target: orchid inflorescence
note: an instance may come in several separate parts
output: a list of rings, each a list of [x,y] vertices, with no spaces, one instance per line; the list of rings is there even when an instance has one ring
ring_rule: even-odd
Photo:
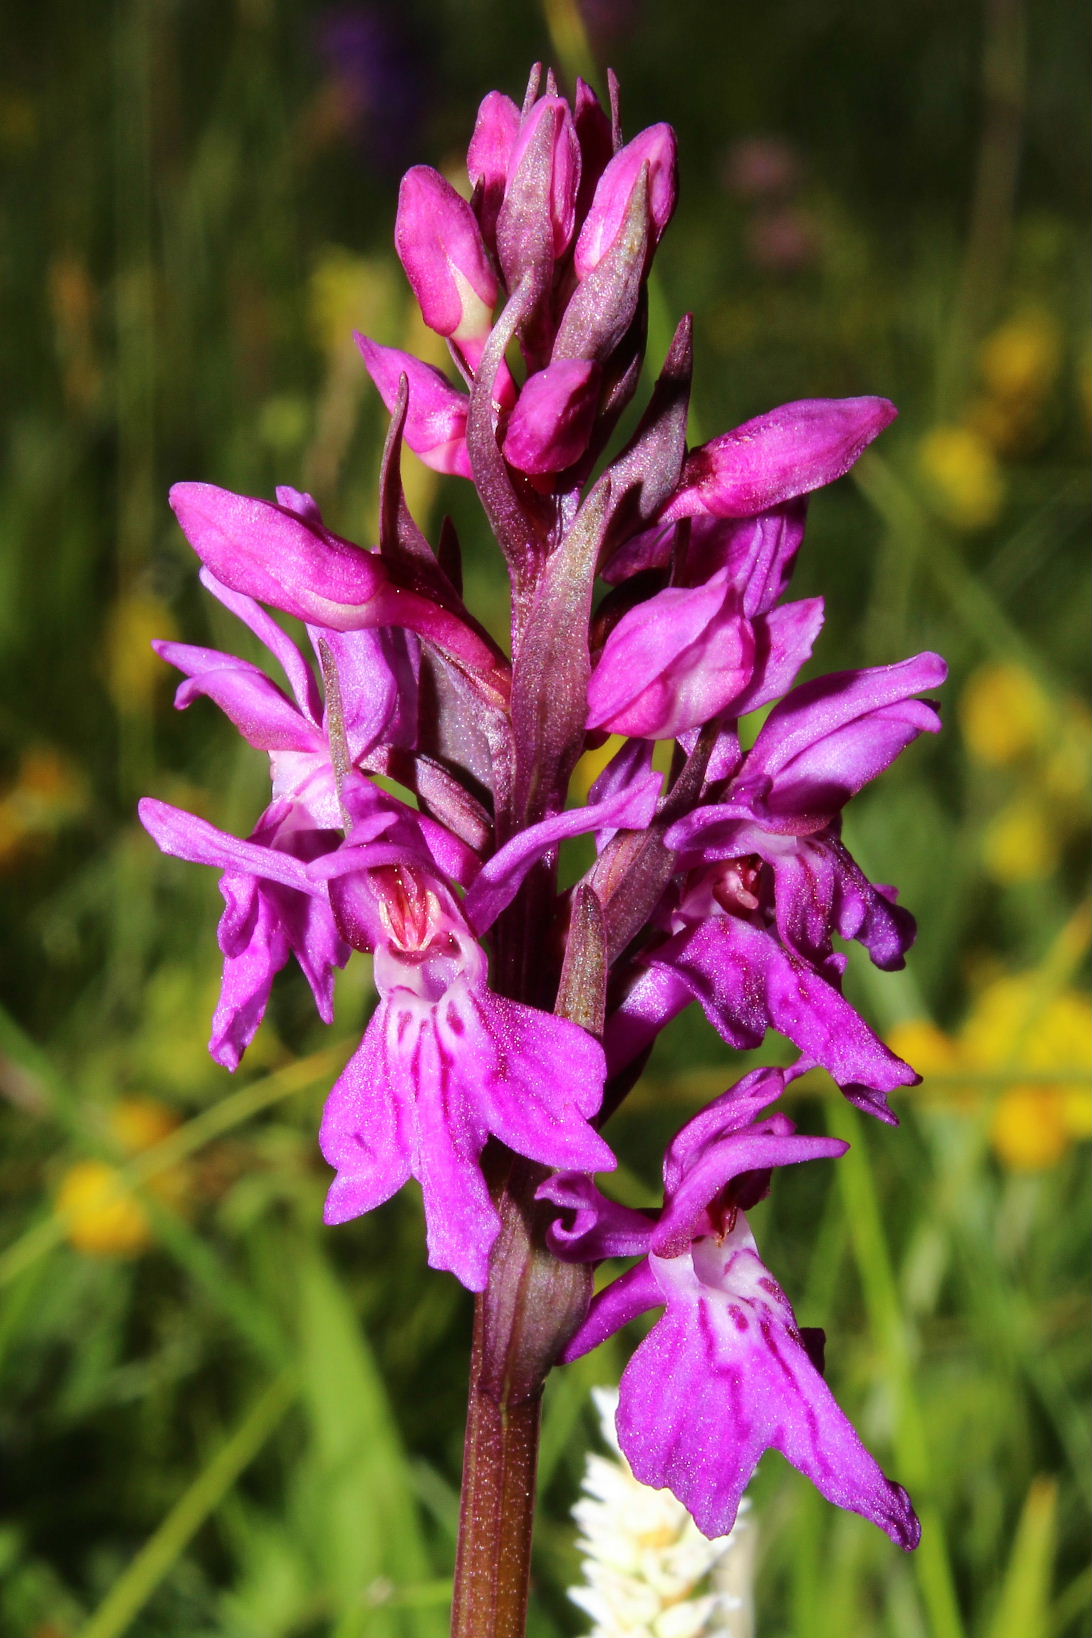
[[[476,1379],[490,1394],[535,1397],[551,1364],[580,1355],[647,1308],[664,1310],[622,1376],[617,1433],[638,1478],[673,1490],[708,1536],[726,1533],[761,1451],[777,1447],[834,1502],[870,1517],[906,1548],[919,1536],[911,1503],[865,1449],[822,1380],[821,1334],[799,1329],[788,1299],[761,1262],[745,1213],[767,1193],[772,1168],[842,1153],[840,1140],[802,1135],[771,1105],[805,1069],[823,1066],[853,1104],[891,1123],[887,1094],[918,1080],[845,999],[835,935],[860,941],[881,969],[901,968],[915,925],[890,887],[871,884],[840,838],[844,804],[940,717],[920,695],[945,679],[938,655],[794,683],[823,625],[822,598],[785,601],[812,491],[842,475],[896,414],[880,397],[793,402],[687,450],[693,325],[681,320],[636,428],[616,454],[607,446],[643,375],[651,259],[676,207],[676,140],[665,124],[623,142],[614,81],[608,113],[583,81],[570,104],[536,68],[522,109],[498,91],[483,100],[468,153],[469,202],[437,170],[416,165],[402,181],[394,242],[427,326],[447,338],[457,382],[408,354],[361,335],[363,361],[392,417],[381,468],[378,549],[363,549],[330,530],[311,496],[283,487],[274,502],[182,482],[170,498],[210,590],[266,647],[284,682],[225,652],[165,641],[158,652],[184,674],[178,706],[207,695],[271,762],[272,800],[245,841],[156,799],[141,804],[142,822],[165,851],[221,870],[223,983],[210,1050],[233,1070],[262,1022],[274,974],[294,956],[329,1022],[335,973],[355,950],[372,954],[379,1005],[327,1101],[319,1142],[334,1171],[326,1221],[357,1219],[416,1177],[422,1189],[430,1263],[484,1296]],[[662,1210],[636,1211],[609,1201],[592,1178],[617,1164],[601,1128],[635,1083],[660,1030],[695,1000],[731,1048],[755,1049],[772,1027],[799,1051],[793,1067],[755,1069],[690,1120],[667,1150]],[[446,519],[434,550],[409,512],[399,473],[404,444],[432,468],[474,484],[511,585],[511,658],[463,603],[458,537]],[[620,736],[583,806],[565,806],[578,759]],[[570,890],[558,890],[559,847],[575,836],[594,838],[594,861]],[[638,1261],[590,1302],[590,1267],[618,1256]],[[313,663],[261,605],[304,621]],[[762,709],[761,728],[740,734],[740,719]]]

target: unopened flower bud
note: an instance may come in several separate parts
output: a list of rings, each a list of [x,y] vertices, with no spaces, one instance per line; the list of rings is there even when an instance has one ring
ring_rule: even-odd
[[[506,193],[497,224],[498,255],[510,288],[514,288],[529,270],[542,275],[549,271],[540,264],[547,257],[551,263],[567,250],[575,227],[575,203],[580,176],[581,155],[570,108],[562,98],[548,95],[535,103],[524,120],[511,155]]]
[[[492,91],[484,99],[480,107],[467,155],[467,170],[471,185],[478,193],[478,215],[484,237],[490,244],[494,241],[498,214],[503,200],[513,149],[519,136],[520,112],[513,100],[499,91]]]
[[[647,254],[651,257],[674,212],[677,198],[677,151],[675,134],[668,124],[658,124],[643,131],[612,158],[597,185],[590,210],[581,230],[574,253],[574,265],[578,278],[582,279],[597,266],[613,243],[623,223],[643,166],[648,165],[648,213],[650,225]]]
[[[529,474],[558,473],[571,465],[586,451],[598,404],[599,367],[585,360],[561,360],[528,378],[509,422],[503,451],[510,464]]]
[[[471,368],[475,368],[491,326],[498,288],[479,228],[470,206],[441,175],[429,166],[415,166],[405,175],[401,184],[395,234],[396,248],[428,327],[458,344]]]

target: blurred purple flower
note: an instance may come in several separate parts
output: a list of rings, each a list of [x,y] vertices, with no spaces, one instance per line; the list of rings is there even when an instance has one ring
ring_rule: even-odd
[[[730,145],[725,154],[722,167],[722,177],[726,190],[739,198],[751,201],[782,197],[795,191],[803,177],[800,154],[788,139],[777,136],[752,135],[738,139]]]
[[[341,4],[323,8],[314,23],[314,45],[338,99],[341,121],[358,146],[383,171],[396,171],[416,149],[428,97],[425,53],[421,46],[428,33],[414,28],[404,8],[378,4]]]

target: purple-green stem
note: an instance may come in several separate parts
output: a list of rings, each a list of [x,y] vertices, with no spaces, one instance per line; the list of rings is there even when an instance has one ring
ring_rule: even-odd
[[[541,1404],[546,1375],[586,1311],[591,1281],[590,1269],[561,1263],[546,1249],[543,1238],[545,1219],[533,1196],[546,1170],[515,1159],[503,1183],[500,1204],[502,1228],[493,1259],[489,1285],[476,1302],[452,1622],[452,1638],[524,1638],[527,1608]]]

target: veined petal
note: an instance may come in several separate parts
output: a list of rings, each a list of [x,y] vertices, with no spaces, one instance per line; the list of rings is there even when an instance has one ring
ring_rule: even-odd
[[[605,1073],[603,1049],[595,1038],[570,1021],[494,994],[483,985],[467,989],[463,995],[455,985],[438,1007],[438,1030],[448,1047],[476,1060],[479,1077],[476,1093],[489,1131],[518,1153],[552,1167],[594,1172],[615,1170],[617,1162],[608,1144],[585,1122],[600,1106]]]
[[[328,1096],[318,1138],[323,1156],[339,1173],[328,1192],[324,1216],[326,1223],[342,1223],[366,1213],[396,1193],[409,1178],[414,1141],[405,1109],[404,1065],[399,1054],[389,1049],[394,1024],[390,1004],[381,1000],[356,1051]]]
[[[640,972],[621,1002],[607,1017],[604,1036],[609,1072],[612,1076],[632,1062],[653,1043],[660,1031],[690,1003],[694,994],[691,982],[665,963],[646,968]]]
[[[354,765],[371,752],[378,743],[413,746],[416,738],[420,652],[418,639],[411,633],[392,629],[337,632],[312,628],[311,634],[324,667],[332,660],[335,672],[341,723],[349,762]]]
[[[912,1550],[921,1533],[906,1491],[887,1479],[846,1418],[808,1356],[789,1301],[761,1262],[743,1216],[722,1243],[712,1237],[696,1242],[691,1254],[671,1259],[649,1258],[669,1308],[635,1353],[622,1378],[617,1423],[621,1446],[641,1482],[673,1490],[709,1538],[729,1532],[744,1490],[763,1451],[778,1448],[833,1504],[858,1512],[884,1529],[898,1545]]]
[[[262,1021],[268,1002],[274,977],[287,963],[290,952],[289,940],[276,906],[271,897],[254,885],[251,898],[252,914],[244,939],[237,939],[232,953],[225,952],[221,990],[213,1021],[209,1050],[214,1060],[232,1072],[236,1069]],[[226,877],[222,884],[228,902],[225,919],[237,909],[230,896],[230,882]]]
[[[704,579],[721,567],[726,567],[732,584],[740,590],[743,612],[751,618],[770,611],[787,588],[805,532],[807,501],[805,496],[786,501],[753,517],[723,519],[701,515],[691,520],[686,575],[689,581]]]
[[[597,1109],[602,1094],[604,1062],[601,1046],[575,1024],[494,995],[482,984],[456,977],[436,1003],[399,986],[389,989],[369,1027],[350,1078],[334,1089],[323,1124],[322,1151],[341,1173],[331,1192],[327,1220],[343,1221],[386,1199],[410,1172],[422,1183],[431,1266],[450,1270],[471,1290],[485,1289],[491,1249],[501,1226],[478,1162],[489,1135],[496,1136],[516,1152],[550,1166],[606,1171],[616,1164],[611,1150],[583,1118]],[[375,1115],[377,1100],[390,1107],[381,1121]]]
[[[764,1108],[781,1096],[785,1088],[787,1078],[786,1071],[770,1066],[762,1066],[742,1078],[709,1104],[680,1129],[666,1151],[663,1171],[665,1195],[670,1197],[677,1191],[688,1172],[694,1167],[711,1144],[720,1142],[752,1123]]]
[[[771,1025],[827,1070],[844,1090],[861,1086],[883,1094],[920,1079],[908,1065],[894,1055],[834,987],[803,962],[786,951],[768,932],[735,916],[718,916],[678,935],[651,957],[653,967],[665,965],[688,985],[715,1027],[733,1045],[744,1050],[758,1047]],[[870,1101],[870,1112],[895,1123],[882,1098]]]

